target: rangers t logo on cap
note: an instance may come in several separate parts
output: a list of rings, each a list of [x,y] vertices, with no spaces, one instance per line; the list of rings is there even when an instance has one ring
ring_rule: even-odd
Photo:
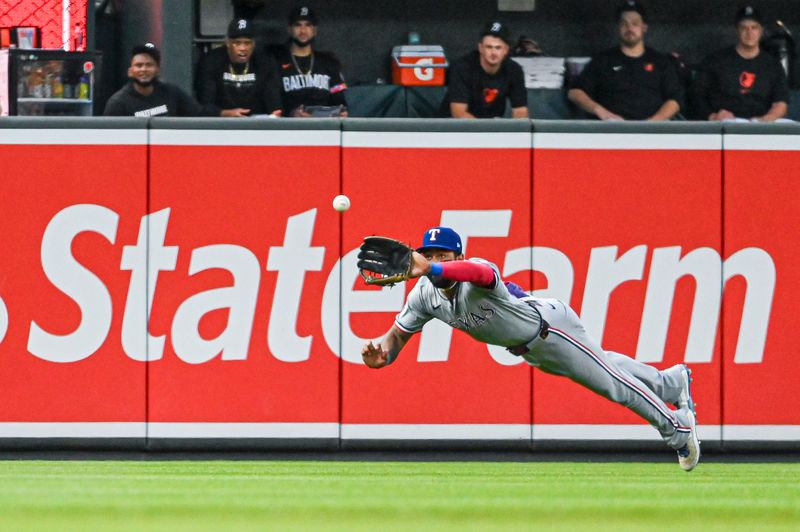
[[[440,226],[437,226],[426,231],[423,236],[423,244],[417,249],[418,253],[425,249],[431,248],[436,249],[442,249],[456,252],[457,256],[462,253],[462,245],[460,236],[452,228]]]

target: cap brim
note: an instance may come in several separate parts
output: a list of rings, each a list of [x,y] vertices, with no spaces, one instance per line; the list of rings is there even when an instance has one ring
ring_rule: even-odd
[[[737,25],[743,21],[747,20],[751,20],[763,26],[764,25],[764,21],[760,18],[755,16],[745,16],[738,18],[736,21],[736,25]]]
[[[303,21],[307,21],[312,24],[310,25],[316,26],[319,24],[315,18],[307,17],[299,17],[290,20],[288,25],[292,25],[298,22]]]
[[[433,246],[423,246],[425,247],[420,247],[415,250],[419,253],[424,253],[425,250],[437,250],[452,251],[456,253],[460,253],[460,250],[455,250],[451,248],[447,247]]]
[[[511,46],[512,44],[509,36],[505,36],[499,35],[495,33],[485,33],[481,35],[481,41],[484,37],[488,36],[500,39],[501,40],[508,45]]]

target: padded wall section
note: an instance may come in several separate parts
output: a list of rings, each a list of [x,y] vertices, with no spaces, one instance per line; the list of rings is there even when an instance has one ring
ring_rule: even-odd
[[[726,126],[724,141],[725,208],[724,327],[723,331],[724,367],[723,437],[727,443],[761,441],[791,443],[796,447],[800,439],[800,400],[794,395],[800,363],[793,348],[794,327],[800,282],[797,266],[799,249],[794,236],[800,223],[796,202],[800,162],[800,125],[756,125]]]
[[[343,339],[342,428],[343,445],[366,440],[458,441],[457,445],[486,445],[486,439],[526,446],[530,444],[530,368],[500,348],[491,348],[439,322],[431,322],[409,342],[395,363],[380,370],[371,370],[362,364],[359,350],[365,341],[382,337],[387,332],[416,281],[381,290],[366,288],[355,269],[355,253],[364,235],[388,235],[419,246],[424,230],[441,224],[455,228],[464,237],[466,256],[484,258],[496,264],[509,280],[530,286],[530,123],[507,121],[468,122],[347,120],[343,127],[343,189],[352,199],[352,208],[344,217],[343,229],[342,328]]]
[[[149,330],[149,435],[156,445],[160,439],[184,440],[181,445],[208,438],[238,439],[248,446],[278,444],[295,446],[299,440],[313,440],[322,445],[335,445],[339,434],[338,286],[336,265],[339,249],[339,216],[331,207],[331,199],[339,192],[340,136],[338,121],[247,122],[220,119],[204,121],[188,120],[152,120],[150,166],[150,272],[153,297]]]
[[[721,127],[710,124],[624,124],[536,122],[533,135],[534,155],[534,261],[536,294],[568,301],[580,316],[590,336],[600,342],[604,350],[623,353],[661,369],[687,362],[695,373],[694,397],[700,405],[701,439],[720,440],[721,362],[719,338],[721,251]],[[565,379],[538,372],[534,373],[533,410],[535,440],[658,440],[658,433],[632,412]]]
[[[133,120],[44,120],[7,118],[0,121],[0,155],[3,179],[0,269],[0,382],[0,446],[42,446],[49,439],[66,446],[76,438],[97,438],[84,441],[93,446],[142,446],[145,434],[145,367],[130,347],[141,340],[144,309],[129,298],[137,289],[124,258],[127,248],[137,242],[140,221],[146,209],[147,143],[146,122]]]

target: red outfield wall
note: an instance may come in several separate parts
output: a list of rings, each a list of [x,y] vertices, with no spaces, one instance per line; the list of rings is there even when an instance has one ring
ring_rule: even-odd
[[[540,295],[569,301],[607,350],[620,351],[662,368],[686,361],[695,369],[701,439],[709,442],[760,440],[800,442],[800,415],[791,396],[798,364],[788,347],[792,302],[798,294],[794,247],[787,233],[798,224],[792,207],[793,169],[800,165],[800,137],[647,130],[575,131],[505,122],[466,126],[345,121],[342,127],[299,126],[307,129],[219,129],[219,122],[158,121],[149,129],[0,129],[4,179],[0,300],[0,442],[32,438],[125,438],[184,442],[223,438],[261,442],[313,441],[347,445],[376,440],[456,440],[479,446],[561,440],[658,440],[656,432],[627,411],[571,383],[534,370],[500,349],[489,348],[450,328],[430,324],[411,341],[394,365],[376,372],[360,364],[360,343],[385,334],[411,286],[369,289],[356,276],[354,251],[365,234],[385,234],[415,243],[430,225],[449,224],[466,236],[466,253],[496,262],[505,277]],[[337,192],[349,195],[354,206],[342,217],[329,206]]]

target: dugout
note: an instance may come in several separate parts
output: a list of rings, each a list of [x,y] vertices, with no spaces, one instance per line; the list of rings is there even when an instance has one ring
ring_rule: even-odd
[[[318,47],[336,52],[342,60],[351,92],[350,104],[355,116],[431,116],[442,96],[442,90],[414,88],[408,90],[384,84],[390,78],[389,55],[393,46],[405,43],[411,30],[419,33],[423,43],[441,44],[452,59],[474,48],[477,32],[487,20],[498,19],[509,24],[515,36],[524,34],[537,40],[547,55],[558,56],[586,56],[615,44],[613,7],[601,0],[537,0],[533,12],[499,12],[497,0],[377,2],[345,0],[334,3],[315,1],[307,2],[321,17]],[[191,91],[193,70],[201,51],[220,41],[233,8],[229,0],[150,0],[135,2],[104,0],[90,3],[90,38],[104,54],[104,79],[109,80],[106,90],[108,96],[124,82],[128,50],[136,43],[147,41],[159,43],[163,52],[163,77]],[[686,0],[667,2],[646,2],[650,20],[647,43],[663,52],[677,51],[690,66],[698,64],[707,53],[734,41],[732,20],[735,7],[723,0],[714,0],[700,3]],[[285,17],[296,1],[276,0],[262,3],[263,7],[251,10],[266,42],[281,42],[285,37]],[[528,97],[536,118],[576,118],[559,90],[531,90]],[[769,21],[780,19],[792,30],[800,23],[800,14],[786,0],[763,0],[757,3]],[[789,118],[800,119],[797,94],[793,94]]]

